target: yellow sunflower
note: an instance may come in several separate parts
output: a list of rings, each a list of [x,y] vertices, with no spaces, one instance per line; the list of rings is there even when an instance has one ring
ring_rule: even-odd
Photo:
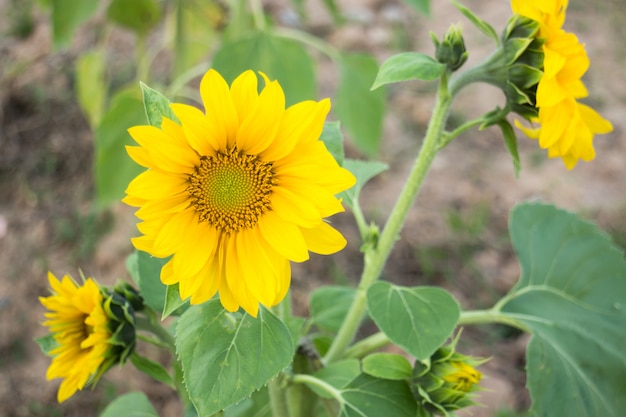
[[[309,253],[332,254],[342,249],[347,241],[323,219],[344,210],[336,194],[349,188],[355,183],[354,175],[338,165],[319,138],[330,107],[329,100],[301,102],[286,109],[284,93],[277,81],[271,81],[263,74],[265,85],[259,94],[255,72],[245,71],[229,86],[218,72],[210,69],[201,80],[200,91],[205,111],[183,104],[171,104],[172,109],[180,123],[164,118],[161,127],[139,126],[129,129],[129,133],[140,146],[127,148],[129,155],[139,164],[148,168],[130,183],[123,201],[140,209],[135,214],[142,220],[137,227],[143,235],[132,240],[136,248],[162,258],[173,256],[161,270],[161,281],[167,285],[178,283],[181,298],[197,304],[207,301],[217,293],[225,310],[236,311],[240,307],[253,316],[257,316],[259,303],[269,307],[277,304],[285,297],[290,281],[290,261],[301,262],[309,259]]]
[[[603,134],[612,131],[611,123],[598,114],[595,110],[576,101],[587,96],[587,90],[581,79],[589,66],[589,60],[584,47],[575,35],[563,30],[568,0],[512,0],[511,4],[514,12],[538,22],[540,27],[538,37],[544,39],[543,48],[544,58],[543,69],[544,73],[537,87],[536,105],[538,109],[537,121],[541,127],[534,129],[528,129],[515,122],[528,136],[538,140],[541,147],[548,150],[550,157],[561,157],[568,169],[572,169],[579,159],[588,161],[596,157],[592,142],[595,134]]]
[[[49,311],[45,313],[46,320],[43,324],[48,327],[58,345],[50,353],[53,357],[52,362],[47,371],[46,379],[63,378],[58,391],[57,397],[59,402],[63,402],[74,394],[77,390],[81,390],[92,379],[96,377],[107,357],[108,350],[111,346],[108,342],[111,336],[108,326],[109,320],[103,308],[103,297],[97,284],[90,277],[85,281],[83,286],[79,286],[66,274],[60,282],[51,272],[48,276],[53,294],[47,297],[40,297],[40,301]]]

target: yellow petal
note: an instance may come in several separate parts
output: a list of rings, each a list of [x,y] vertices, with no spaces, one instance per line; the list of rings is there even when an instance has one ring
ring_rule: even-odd
[[[132,138],[144,148],[147,149],[153,163],[161,169],[173,173],[188,172],[200,162],[197,154],[188,146],[181,146],[174,141],[161,130],[152,126],[136,126],[127,129]]]
[[[235,107],[237,111],[240,123],[244,123],[246,119],[250,116],[257,105],[258,97],[258,80],[256,75],[253,71],[249,70],[244,72],[235,79],[232,84],[230,90]]]
[[[346,246],[347,242],[341,233],[325,222],[323,222],[315,228],[308,229],[306,228],[301,228],[302,234],[306,242],[309,251],[323,255],[327,255],[335,253],[341,250]]]
[[[181,239],[173,259],[174,273],[181,277],[190,277],[196,275],[200,269],[206,265],[207,261],[213,257],[218,244],[218,233],[215,228],[209,225],[205,222],[198,222],[194,214],[192,224],[190,224],[186,231],[178,230],[184,237]]]
[[[263,216],[259,219],[258,226],[265,241],[277,252],[288,259],[297,262],[303,262],[309,258],[306,243],[299,228],[293,224],[283,220],[275,213],[270,211],[263,214]]]
[[[221,134],[218,128],[210,123],[206,116],[198,108],[183,104],[174,103],[169,106],[181,122],[184,133],[191,147],[201,156],[208,156],[212,155],[217,151],[223,148],[221,145],[225,142],[225,138],[218,136]]]
[[[276,212],[280,217],[287,221],[303,227],[313,227],[321,222],[321,217],[320,213],[312,203],[307,199],[300,198],[287,188],[279,186],[275,186],[272,190],[271,202],[272,210]]]
[[[239,120],[228,85],[221,75],[216,71],[211,68],[203,77],[200,84],[200,92],[205,109],[206,118],[213,129],[218,146],[218,150],[234,144],[239,124]]]

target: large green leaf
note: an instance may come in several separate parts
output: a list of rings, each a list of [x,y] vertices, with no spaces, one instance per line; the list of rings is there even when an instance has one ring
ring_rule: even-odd
[[[107,9],[107,16],[109,20],[128,29],[135,31],[140,35],[144,35],[159,22],[161,14],[159,6],[155,0],[112,0]]]
[[[432,287],[415,287],[411,288],[398,286],[385,282],[377,282],[370,287],[367,293],[367,302],[370,316],[389,339],[415,357],[420,360],[424,360],[430,357],[452,333],[458,322],[460,311],[458,303],[448,292],[440,288]]]
[[[272,80],[277,80],[285,92],[287,105],[306,100],[316,98],[316,88],[314,68],[312,59],[301,44],[263,32],[264,33],[255,33],[251,36],[224,43],[214,56],[213,67],[230,83],[245,70],[262,71]]]
[[[524,325],[533,334],[527,350],[527,383],[533,402],[532,408],[537,416],[623,417],[626,407],[626,357],[623,350],[626,345],[626,263],[622,252],[613,245],[607,235],[574,215],[551,206],[536,203],[520,205],[511,213],[510,226],[511,238],[522,269],[520,281],[495,309]]]
[[[245,399],[240,402],[225,409],[223,413],[223,417],[272,417],[272,413],[269,395],[266,386],[260,390],[253,393],[250,397]]]
[[[347,314],[351,304],[354,299],[356,291],[354,288],[341,286],[322,286],[313,292],[310,299],[311,321],[319,328],[333,332],[337,332]]]
[[[201,416],[209,416],[243,399],[262,387],[270,379],[289,364],[294,354],[294,346],[291,334],[287,326],[269,311],[261,307],[258,317],[254,318],[246,314],[225,312],[219,300],[213,300],[198,306],[192,306],[181,317],[177,326],[177,352],[183,366],[184,378],[191,399]]]
[[[158,417],[157,413],[145,394],[141,392],[130,392],[117,398],[105,408],[100,417],[118,417],[122,416],[127,417]]]
[[[360,150],[370,156],[374,155],[378,152],[382,131],[385,108],[385,101],[386,93],[384,87],[371,92],[370,88],[376,77],[378,70],[378,63],[372,56],[363,54],[352,54],[350,55],[343,55],[339,61],[340,69],[340,78],[339,89],[336,96],[334,109],[337,117],[350,134],[356,145]]]
[[[75,29],[95,13],[98,7],[99,0],[51,0],[52,10],[52,18],[53,40],[55,48],[63,48],[69,46]]]
[[[374,353],[364,358],[362,361],[363,372],[369,375],[384,379],[397,380],[410,380],[413,370],[412,364],[402,355],[387,353]]]
[[[417,410],[417,404],[411,392],[407,382],[376,378],[362,373],[341,391],[342,402],[340,403],[341,407],[340,417],[372,417],[376,416],[411,417],[415,417]]]
[[[336,121],[332,122],[325,122],[323,130],[319,139],[323,141],[326,147],[339,165],[343,165],[344,159],[344,151],[343,136],[340,129],[340,122]]]
[[[97,193],[96,200],[100,207],[105,207],[121,199],[130,181],[144,169],[129,158],[125,150],[125,145],[136,145],[126,130],[134,125],[145,124],[145,117],[141,97],[137,89],[119,91],[113,98],[108,111],[104,116],[95,132],[96,148],[95,166],[96,188]]]

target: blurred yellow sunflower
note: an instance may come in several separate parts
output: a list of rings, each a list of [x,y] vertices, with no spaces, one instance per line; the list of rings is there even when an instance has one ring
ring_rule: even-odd
[[[82,286],[78,286],[67,274],[60,281],[50,272],[48,278],[53,294],[47,297],[40,297],[41,304],[49,310],[45,315],[47,319],[43,324],[48,327],[58,345],[50,353],[53,357],[52,362],[47,371],[46,379],[63,378],[58,391],[57,397],[59,402],[63,402],[74,394],[77,390],[81,390],[89,382],[95,382],[105,361],[110,347],[109,340],[111,336],[108,326],[108,318],[103,308],[103,296],[97,284],[89,277]]]
[[[235,311],[241,307],[252,316],[258,315],[259,303],[269,307],[278,304],[286,295],[290,281],[290,261],[301,262],[309,259],[309,252],[331,254],[343,249],[347,241],[323,219],[344,210],[340,201],[334,196],[355,184],[355,176],[338,165],[319,138],[330,107],[329,100],[301,102],[286,109],[284,93],[277,81],[271,81],[262,73],[266,85],[259,93],[256,74],[248,70],[234,80],[230,88],[218,72],[210,70],[201,78],[200,91],[205,111],[183,104],[171,104],[172,109],[181,124],[163,117],[161,128],[137,125],[128,131],[140,146],[127,148],[129,155],[139,164],[148,168],[129,184],[124,202],[139,209],[135,214],[142,220],[137,227],[143,235],[132,240],[136,248],[162,258],[173,256],[161,270],[161,281],[167,285],[178,283],[181,298],[197,304],[210,300],[218,291],[221,304],[229,311]]]
[[[596,156],[592,141],[595,134],[604,134],[613,130],[611,123],[598,114],[595,110],[576,101],[587,96],[587,90],[581,79],[589,66],[589,60],[584,47],[575,35],[561,29],[565,21],[568,0],[511,0],[513,12],[539,22],[538,37],[544,39],[543,48],[544,58],[543,69],[544,73],[537,87],[536,105],[539,110],[537,121],[540,125],[538,129],[527,129],[515,122],[530,138],[538,139],[541,148],[548,149],[549,157],[561,157],[568,169],[572,169],[580,159],[590,161]]]

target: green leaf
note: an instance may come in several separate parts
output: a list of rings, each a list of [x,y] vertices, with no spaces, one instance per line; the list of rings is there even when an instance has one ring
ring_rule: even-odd
[[[339,88],[335,100],[334,110],[337,117],[342,123],[344,127],[350,134],[357,148],[369,156],[373,156],[378,152],[385,111],[385,99],[386,95],[385,88],[370,92],[370,87],[375,80],[378,69],[378,64],[372,56],[363,54],[353,54],[349,55],[343,55],[339,61],[340,71]]]
[[[81,108],[87,117],[89,124],[93,128],[99,124],[103,114],[107,92],[107,84],[105,80],[105,54],[101,51],[88,51],[81,54],[76,63],[76,84],[78,101]]]
[[[34,340],[38,345],[43,353],[47,356],[51,357],[52,355],[50,353],[52,350],[59,346],[57,341],[54,338],[53,334],[48,334],[48,335],[36,338]]]
[[[368,181],[379,174],[387,170],[390,167],[385,163],[374,161],[368,161],[347,159],[343,166],[351,172],[356,178],[357,182],[353,187],[343,192],[339,195],[349,207],[353,207],[358,201],[361,190]]]
[[[497,306],[501,313],[523,324],[533,334],[526,353],[527,383],[533,402],[532,409],[537,416],[592,416],[615,417],[622,416],[626,407],[626,363],[623,358],[626,344],[626,265],[623,252],[613,245],[609,237],[575,215],[548,205],[530,203],[518,206],[511,212],[510,227],[511,240],[518,256],[522,271],[520,281]]]
[[[332,332],[337,332],[347,314],[356,292],[354,288],[338,286],[324,286],[317,289],[312,293],[310,301],[311,321],[320,328]]]
[[[341,389],[345,387],[361,373],[360,365],[358,359],[346,359],[340,361],[334,362],[314,373],[313,376],[324,381],[337,389]],[[332,398],[326,392],[314,386],[309,387],[318,395],[325,398]]]
[[[191,399],[201,416],[211,415],[243,399],[262,387],[270,379],[289,364],[294,354],[294,346],[291,333],[284,323],[265,308],[260,308],[258,317],[254,318],[246,314],[225,312],[218,299],[200,305],[190,307],[181,317],[177,326],[177,353],[182,363],[185,383]]]
[[[425,360],[433,354],[452,333],[459,319],[460,311],[457,301],[446,291],[440,288],[432,287],[404,287],[393,285],[387,282],[377,282],[370,287],[367,293],[367,302],[370,315],[377,325],[389,339],[419,360]]]
[[[179,285],[180,284],[176,283],[171,285],[166,286],[165,301],[162,314],[163,319],[173,314],[177,315],[181,315],[189,307],[189,303],[186,301],[181,299],[179,291]]]
[[[341,405],[340,417],[390,416],[399,417],[415,417],[417,410],[417,404],[413,396],[407,383],[403,381],[394,381],[386,379],[380,379],[365,374],[361,374],[342,390],[341,394],[343,401]]]
[[[66,48],[71,42],[75,29],[94,14],[98,8],[99,0],[52,0],[52,19],[53,41],[55,49]]]
[[[96,201],[99,207],[106,207],[123,198],[125,190],[132,179],[145,169],[130,159],[125,150],[125,146],[135,144],[126,129],[144,123],[145,118],[141,98],[135,88],[128,90],[122,90],[113,97],[109,108],[95,132],[95,165]]]
[[[136,32],[140,35],[144,35],[159,22],[161,14],[160,8],[155,0],[135,0],[131,1],[125,0],[112,0],[107,10],[107,18],[112,22]]]
[[[162,311],[164,307],[166,290],[167,286],[160,281],[160,273],[161,269],[169,259],[157,258],[145,252],[139,251],[135,251],[126,259],[126,265],[130,275],[139,288],[145,303],[154,310],[158,311]]]
[[[249,397],[238,403],[226,408],[223,413],[223,417],[272,417],[272,413],[269,395],[266,387],[263,388],[255,392]]]
[[[472,23],[482,32],[490,38],[494,40],[498,46],[500,43],[500,39],[497,33],[493,27],[473,13],[471,10],[465,7],[456,1],[452,0],[453,5]]]
[[[101,417],[118,417],[122,416],[127,417],[158,417],[157,413],[145,394],[141,392],[130,392],[117,398],[107,406],[100,416]]]
[[[404,0],[407,4],[411,6],[417,11],[422,14],[426,16],[430,16],[430,0]]]
[[[224,43],[214,56],[213,67],[230,83],[245,70],[262,71],[272,80],[278,80],[286,95],[286,104],[290,105],[298,102],[316,98],[316,88],[314,66],[311,57],[300,43],[274,36],[264,32],[256,32],[251,36]]]
[[[412,364],[403,356],[397,354],[385,353],[375,353],[366,357],[362,360],[363,372],[369,375],[383,379],[398,380],[410,380],[413,370]]]
[[[518,178],[521,167],[520,159],[518,151],[517,142],[517,138],[513,129],[510,123],[505,119],[501,119],[496,123],[501,130],[503,135],[504,142],[507,149],[512,158],[515,175]]]
[[[142,93],[144,107],[148,123],[152,126],[159,128],[161,127],[162,117],[165,117],[178,123],[179,121],[173,112],[170,106],[170,101],[162,94],[156,90],[152,89],[142,82],[140,82]]]
[[[173,388],[175,388],[171,377],[165,368],[160,364],[145,357],[141,356],[135,352],[130,356],[130,360],[137,369],[151,377],[157,381],[161,382]]]
[[[429,56],[421,53],[411,52],[405,52],[393,56],[386,60],[381,66],[374,82],[371,88],[374,89],[386,84],[411,80],[420,80],[429,81],[437,79],[442,75],[446,68],[446,65],[438,62]]]
[[[341,132],[340,126],[340,122],[337,121],[333,122],[325,122],[323,130],[320,139],[325,143],[326,147],[333,157],[334,157],[338,164],[342,166],[344,161],[344,153],[343,136]]]

